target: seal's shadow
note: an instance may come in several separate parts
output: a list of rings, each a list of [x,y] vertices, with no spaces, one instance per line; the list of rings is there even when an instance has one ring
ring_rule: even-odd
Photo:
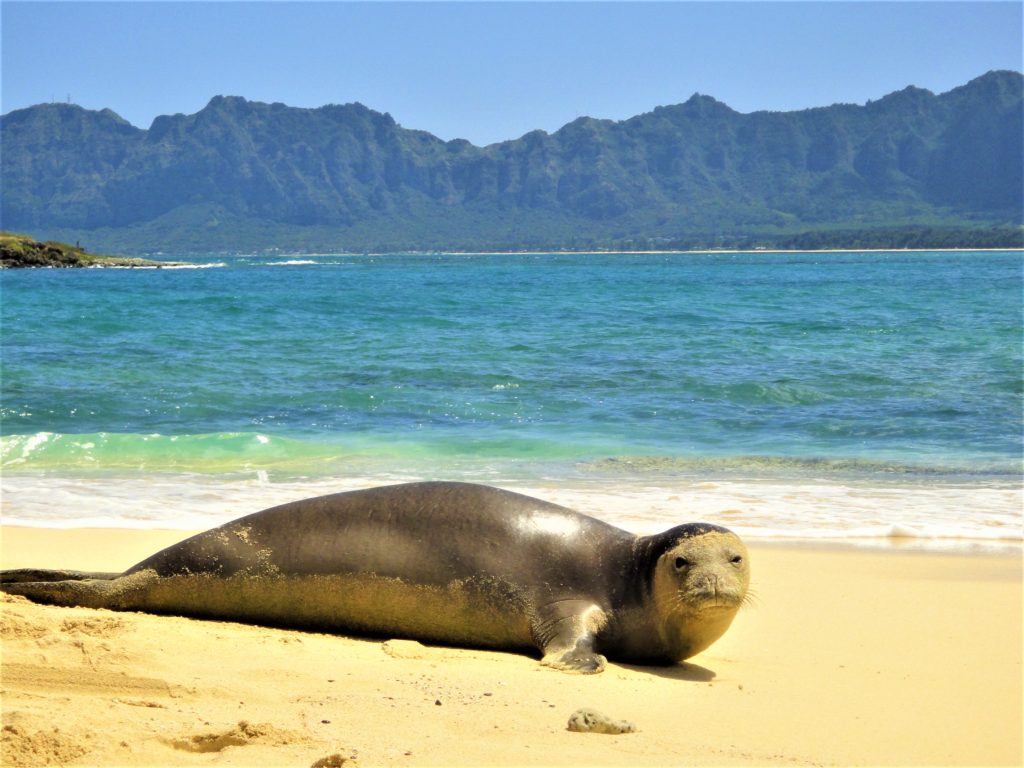
[[[682,662],[671,666],[653,666],[626,664],[616,664],[622,667],[633,671],[646,673],[670,679],[694,682],[712,682],[716,676],[715,672],[702,666],[686,662]]]

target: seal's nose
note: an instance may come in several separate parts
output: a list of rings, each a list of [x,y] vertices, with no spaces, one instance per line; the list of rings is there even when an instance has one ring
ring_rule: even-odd
[[[712,597],[718,597],[720,590],[720,584],[718,575],[713,573],[702,574],[696,586],[702,592]]]

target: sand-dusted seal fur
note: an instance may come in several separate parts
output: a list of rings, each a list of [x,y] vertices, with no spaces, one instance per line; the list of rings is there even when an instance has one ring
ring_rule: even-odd
[[[0,573],[3,590],[43,603],[141,611],[301,628],[382,635],[480,647],[540,650],[543,664],[570,672],[600,672],[608,658],[645,663],[675,663],[702,651],[726,631],[748,591],[749,559],[742,541],[727,529],[704,523],[685,524],[656,535],[640,537],[564,507],[500,489],[465,483],[425,482],[336,494],[289,503],[249,515],[167,547],[120,574],[93,574],[64,571],[17,570]]]

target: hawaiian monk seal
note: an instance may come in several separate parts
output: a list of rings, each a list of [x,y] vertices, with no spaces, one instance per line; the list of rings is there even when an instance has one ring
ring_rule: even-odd
[[[591,674],[603,670],[607,658],[644,663],[675,663],[704,650],[727,630],[746,595],[749,582],[748,556],[742,541],[727,529],[704,523],[685,524],[644,538],[566,508],[505,490],[465,483],[424,482],[336,494],[289,503],[243,517],[166,548],[120,574],[91,574],[63,571],[17,570],[0,573],[3,590],[44,603],[152,612],[320,630],[357,632],[498,649],[540,649],[544,666]]]

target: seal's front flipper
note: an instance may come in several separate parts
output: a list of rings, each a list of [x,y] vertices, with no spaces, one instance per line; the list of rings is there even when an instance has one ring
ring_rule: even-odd
[[[607,623],[607,614],[591,601],[570,599],[557,601],[538,607],[536,620],[533,629],[534,637],[543,652],[542,665],[569,672],[592,674],[603,671],[607,659],[593,648],[597,632]]]
[[[113,580],[122,574],[118,573],[98,572],[86,572],[82,571],[25,568],[0,571],[0,584],[6,584],[24,582],[48,582],[94,580]]]
[[[585,648],[573,648],[564,652],[560,649],[545,654],[541,661],[542,665],[551,667],[563,671],[584,674],[595,674],[603,671],[606,664],[606,658],[602,655],[584,647]]]

